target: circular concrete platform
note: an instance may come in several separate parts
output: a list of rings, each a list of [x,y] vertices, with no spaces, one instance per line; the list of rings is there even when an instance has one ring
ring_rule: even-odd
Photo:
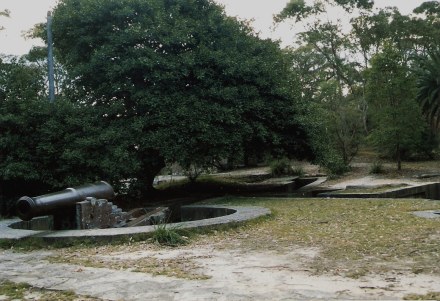
[[[19,219],[9,219],[5,220],[0,220],[0,240],[18,240],[33,237],[42,238],[50,240],[75,239],[106,239],[130,237],[136,235],[141,235],[151,233],[155,230],[155,226],[144,226],[120,228],[77,230],[50,231],[44,230],[28,230],[16,229],[10,228],[13,224],[22,221]],[[261,207],[246,207],[224,206],[186,206],[194,209],[201,208],[199,209],[214,208],[229,209],[234,211],[234,213],[218,217],[191,221],[168,224],[171,227],[178,227],[178,229],[184,229],[212,227],[233,223],[238,223],[243,222],[260,217],[270,215],[271,211],[269,209]]]

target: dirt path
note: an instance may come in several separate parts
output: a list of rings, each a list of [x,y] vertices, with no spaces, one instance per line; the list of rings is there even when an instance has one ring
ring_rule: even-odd
[[[203,280],[189,280],[163,276],[152,276],[151,274],[105,268],[94,268],[77,265],[50,263],[47,259],[55,253],[43,251],[27,253],[16,253],[9,251],[0,251],[0,280],[6,279],[16,282],[25,282],[36,287],[54,290],[70,290],[82,295],[88,295],[107,300],[266,300],[328,300],[332,299],[397,300],[410,293],[424,294],[431,291],[440,291],[440,277],[424,275],[408,275],[400,274],[371,276],[358,279],[350,279],[337,276],[313,275],[302,268],[303,264],[320,253],[313,249],[293,249],[282,254],[269,251],[261,252],[254,251],[245,253],[240,249],[218,250],[208,246],[201,246],[196,249],[191,249],[186,247],[159,251],[149,250],[126,253],[92,254],[103,260],[114,260],[141,259],[147,257],[155,257],[160,259],[181,258],[197,264],[202,274],[211,278]]]

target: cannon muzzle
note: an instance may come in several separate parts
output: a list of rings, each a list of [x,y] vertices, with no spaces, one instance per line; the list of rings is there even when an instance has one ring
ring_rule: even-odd
[[[88,197],[91,197],[105,199],[111,199],[115,196],[114,191],[111,185],[104,181],[100,181],[92,184],[88,184],[72,188],[68,188],[62,191],[57,192],[35,197],[30,197],[26,196],[22,197],[17,201],[16,206],[17,215],[24,221],[28,221],[35,217],[39,216],[50,215],[67,207],[74,207],[76,203],[84,200]]]

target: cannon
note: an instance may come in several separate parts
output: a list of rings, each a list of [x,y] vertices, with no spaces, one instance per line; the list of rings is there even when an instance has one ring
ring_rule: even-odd
[[[25,221],[28,221],[35,217],[49,215],[68,215],[71,210],[68,209],[73,208],[73,213],[77,203],[83,201],[88,197],[107,199],[112,199],[115,195],[114,191],[111,185],[104,181],[100,181],[92,184],[87,184],[72,188],[68,188],[62,191],[34,197],[23,196],[16,202],[16,210],[18,217]]]

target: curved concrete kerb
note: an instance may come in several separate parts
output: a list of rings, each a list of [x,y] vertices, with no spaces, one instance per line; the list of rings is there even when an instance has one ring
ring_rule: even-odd
[[[135,235],[152,233],[155,229],[155,226],[146,226],[119,228],[98,229],[80,230],[46,231],[24,230],[10,228],[11,225],[20,221],[19,219],[10,219],[0,221],[0,239],[22,239],[32,237],[36,237],[50,239],[79,239],[90,238],[94,239],[103,238],[118,238],[129,237]],[[234,213],[218,217],[206,219],[183,222],[178,223],[168,224],[171,227],[175,226],[181,229],[199,228],[216,226],[231,223],[237,223],[246,221],[271,214],[269,209],[261,207],[247,207],[225,206],[184,206],[187,208],[199,209],[212,208],[231,209]]]
[[[440,219],[440,211],[438,210],[429,210],[427,211],[419,211],[413,212],[413,214],[419,217],[431,219]]]

